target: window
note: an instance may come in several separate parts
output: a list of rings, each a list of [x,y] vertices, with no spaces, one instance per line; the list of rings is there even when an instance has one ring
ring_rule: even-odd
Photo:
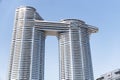
[[[120,74],[120,71],[116,71],[118,72],[115,72],[115,74]]]

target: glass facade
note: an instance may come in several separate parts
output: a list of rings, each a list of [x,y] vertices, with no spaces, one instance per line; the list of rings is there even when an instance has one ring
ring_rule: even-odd
[[[69,29],[67,32],[59,32],[59,38],[58,36],[60,51],[60,75],[61,73],[60,77],[60,80],[93,80],[93,75],[91,59],[89,44],[89,35],[88,28],[84,27],[80,27],[79,25],[81,25],[85,26],[84,23],[84,22],[72,19],[66,19],[68,20],[63,20],[63,22],[67,23],[71,23],[71,24],[69,27],[68,25]]]
[[[72,19],[67,19],[60,22],[52,22],[44,21],[39,15],[33,7],[25,6],[27,7],[21,7],[16,10],[15,22],[14,26],[12,43],[11,50],[11,56],[9,68],[9,79],[7,80],[44,80],[44,69],[45,41],[45,37],[49,35],[57,36],[58,37],[59,45],[59,67],[60,71],[59,72],[60,78],[58,79],[63,80],[94,80],[93,78],[93,74],[91,58],[89,41],[89,37],[90,33],[94,33],[97,32],[98,29],[89,25],[89,26],[84,22],[80,20]]]
[[[44,50],[45,40],[45,36],[44,31],[41,31],[34,27],[34,20],[41,19],[42,19],[36,12],[34,8],[30,7],[21,7],[16,10],[16,14],[14,27],[13,34],[12,46],[11,53],[11,57],[9,69],[9,80],[33,80],[31,79],[38,80],[43,80],[43,73],[42,73],[44,69]]]

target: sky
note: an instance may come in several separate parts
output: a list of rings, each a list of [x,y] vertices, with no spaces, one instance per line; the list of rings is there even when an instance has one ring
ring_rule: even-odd
[[[79,19],[85,21],[87,25],[88,24],[93,25],[99,28],[99,32],[94,34],[90,35],[90,42],[92,59],[94,74],[95,79],[101,75],[112,70],[120,68],[120,35],[119,37],[120,31],[120,0],[0,0],[0,80],[7,80],[7,74],[9,61],[10,55],[10,51],[12,36],[13,27],[15,11],[16,8],[22,5],[25,6],[25,5],[34,7],[37,11],[45,20],[50,21],[55,21],[57,22],[63,19],[73,18],[75,19]],[[46,39],[45,62],[45,80],[58,80],[59,74],[59,69],[58,64],[59,66],[58,59],[58,42],[56,37],[52,36],[48,36]]]

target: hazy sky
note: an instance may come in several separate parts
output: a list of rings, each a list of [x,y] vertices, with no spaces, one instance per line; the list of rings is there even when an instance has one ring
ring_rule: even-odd
[[[88,24],[90,24],[98,27],[99,28],[99,32],[95,34],[92,34],[90,39],[91,49],[92,58],[94,73],[95,78],[99,77],[102,74],[118,68],[120,68],[120,20],[120,0],[1,0],[3,1],[0,0],[0,53],[0,80],[7,80],[8,60],[9,60],[10,48],[11,44],[12,34],[14,19],[14,15],[15,9],[21,5],[26,5],[35,7],[39,13],[45,20],[54,21],[59,21],[62,19],[71,18],[75,18],[80,19],[84,21]],[[57,38],[52,36],[50,36],[46,38],[46,53],[45,80],[58,80],[58,75],[59,71],[58,64],[58,45]]]

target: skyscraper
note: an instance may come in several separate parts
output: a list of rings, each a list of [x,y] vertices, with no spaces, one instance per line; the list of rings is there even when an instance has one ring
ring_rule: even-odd
[[[66,19],[59,22],[52,22],[44,21],[42,17],[37,13],[35,8],[28,6],[25,6],[17,8],[16,12],[14,28],[13,33],[12,45],[11,50],[11,56],[9,68],[9,73],[8,80],[44,80],[44,68],[45,42],[45,37],[49,36],[50,35],[56,36],[58,37],[59,45],[59,71],[60,75],[59,79],[62,80],[93,80],[93,74],[91,58],[89,40],[89,35],[98,31],[98,28],[92,26],[87,24],[83,21],[75,19]]]

